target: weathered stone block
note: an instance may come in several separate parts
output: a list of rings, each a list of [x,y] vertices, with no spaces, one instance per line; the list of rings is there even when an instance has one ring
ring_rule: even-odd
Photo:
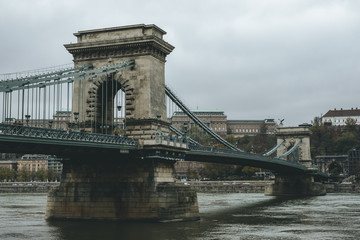
[[[143,160],[132,158],[119,161],[114,159],[108,159],[105,165],[102,159],[101,163],[98,159],[88,159],[87,161],[75,160],[67,161],[64,166],[65,172],[62,177],[67,181],[61,182],[59,188],[55,189],[49,193],[47,208],[47,218],[83,219],[140,220],[155,220],[155,221],[172,219],[191,220],[198,219],[199,217],[196,193],[188,187],[175,185],[174,178],[171,177],[174,170],[172,162],[159,161],[155,160],[150,161],[149,159]]]
[[[326,195],[326,189],[323,184],[314,182],[313,177],[305,175],[292,175],[282,176],[278,175],[275,179],[275,183],[271,185],[266,186],[265,191],[265,195],[276,196],[317,196]]]

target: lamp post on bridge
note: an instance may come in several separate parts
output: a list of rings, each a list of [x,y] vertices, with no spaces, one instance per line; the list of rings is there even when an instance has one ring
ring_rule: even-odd
[[[188,136],[187,138],[188,130],[188,123],[184,123],[183,127],[184,135],[183,134],[184,138],[186,147],[188,147]]]
[[[123,127],[124,133],[123,135],[126,136],[126,113],[124,113]],[[121,113],[122,107],[123,106],[119,105],[118,104],[117,109],[120,113],[120,115],[121,117]],[[126,107],[125,110],[126,112]]]
[[[52,129],[53,120],[49,120],[48,125],[49,125],[49,129]]]
[[[27,114],[28,115],[25,115],[26,121],[26,125],[28,128],[29,124],[29,121],[31,116]]]
[[[78,120],[79,112],[74,112],[73,115],[74,113],[75,127],[74,125],[76,131],[77,129],[78,131]]]

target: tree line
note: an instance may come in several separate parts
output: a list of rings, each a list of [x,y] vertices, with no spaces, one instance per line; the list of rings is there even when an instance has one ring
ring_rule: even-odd
[[[32,171],[22,170],[17,171],[13,169],[7,168],[0,168],[0,181],[4,181],[13,182],[17,181],[19,182],[40,181],[60,181],[61,174],[56,172],[52,169],[46,170],[41,169],[35,172]]]
[[[333,126],[326,124],[322,124],[320,117],[315,117],[311,129],[311,154],[313,159],[319,155],[335,155],[346,154],[351,149],[360,145],[360,126],[356,124],[355,119],[348,118],[345,122],[345,126]]]
[[[189,179],[199,179],[203,178],[211,180],[233,180],[252,179],[256,179],[255,173],[261,170],[253,167],[245,166],[210,163],[204,163],[204,168],[196,172],[194,169],[189,168],[187,174]],[[266,126],[264,125],[258,135],[252,136],[246,135],[241,137],[230,134],[223,136],[228,142],[240,149],[251,153],[258,154],[262,154],[268,151],[273,148],[276,144],[276,139],[275,135],[270,135],[266,134]],[[219,143],[215,143],[211,136],[205,133],[200,129],[196,125],[189,134],[189,138],[190,137],[204,146],[213,146],[217,148],[227,148]]]
[[[333,126],[322,123],[320,117],[315,117],[310,128],[311,132],[310,140],[311,148],[311,153],[312,159],[320,155],[335,155],[346,154],[349,150],[360,146],[360,126],[356,124],[355,120],[350,118],[345,121],[345,126]],[[220,164],[204,163],[204,168],[199,172],[188,168],[188,178],[207,178],[212,180],[249,179],[255,179],[254,175],[259,169],[247,166],[230,165]],[[246,152],[257,154],[262,154],[273,148],[276,144],[276,136],[272,134],[273,135],[266,134],[266,126],[264,126],[258,135],[254,136],[245,135],[241,137],[230,134],[223,137],[230,143]],[[214,146],[218,148],[226,148],[220,144],[215,143],[210,136],[206,134],[201,130],[196,127],[190,132],[189,136],[204,146]]]

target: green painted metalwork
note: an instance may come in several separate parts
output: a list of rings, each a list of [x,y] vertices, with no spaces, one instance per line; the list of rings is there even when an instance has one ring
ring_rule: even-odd
[[[168,86],[165,86],[165,92],[168,97],[184,112],[199,126],[206,132],[214,138],[219,142],[228,148],[234,151],[237,151],[244,152],[231,144],[214,132],[205,124],[194,114],[186,106],[171,90]]]
[[[277,150],[285,141],[286,140],[282,140],[279,144],[277,144],[274,148],[267,152],[268,153],[263,154],[263,156],[269,156]]]
[[[29,137],[27,138],[37,139],[52,140],[50,139],[65,141],[72,141],[76,144],[78,144],[74,142],[80,142],[99,143],[103,144],[131,146],[136,149],[138,145],[137,141],[131,138],[120,136],[108,135],[91,133],[76,131],[70,131],[55,129],[51,129],[32,127],[25,126],[21,125],[17,125],[5,124],[0,123],[0,136],[15,136],[24,138]]]
[[[185,136],[185,134],[184,134],[179,130],[173,126],[170,126],[170,131],[174,132],[177,135],[182,137],[188,141],[190,143],[196,145],[200,145],[201,147],[201,144],[189,137]]]
[[[21,78],[6,80],[0,82],[0,92],[9,92],[19,90],[35,88],[40,88],[53,85],[71,82],[78,81],[86,79],[93,78],[109,74],[122,70],[132,68],[134,67],[135,61],[133,60],[128,61],[113,65],[99,68],[95,68],[90,64],[75,68],[56,71],[52,73],[43,74],[30,76],[29,77]]]
[[[282,159],[280,158],[284,158],[286,157],[295,151],[299,146],[301,142],[301,139],[299,139],[294,145],[293,147],[283,154],[282,155],[277,157],[277,158]]]
[[[306,167],[298,163],[291,162],[279,159],[273,159],[256,154],[251,154],[246,152],[242,152],[225,149],[218,149],[218,148],[195,145],[191,144],[189,147],[190,151],[186,155],[185,160],[190,161],[211,162],[215,163],[234,164],[238,165],[258,167],[273,170],[276,172],[285,172],[292,173],[290,172],[306,173],[310,172]]]

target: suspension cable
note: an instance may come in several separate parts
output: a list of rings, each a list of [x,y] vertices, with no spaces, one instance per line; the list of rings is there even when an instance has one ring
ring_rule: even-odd
[[[196,115],[192,113],[176,95],[166,86],[165,87],[165,92],[168,97],[185,113],[198,125],[206,132],[222,144],[234,151],[239,151],[243,152],[243,151],[235,147],[229,143],[224,139],[214,132],[199,119]]]

